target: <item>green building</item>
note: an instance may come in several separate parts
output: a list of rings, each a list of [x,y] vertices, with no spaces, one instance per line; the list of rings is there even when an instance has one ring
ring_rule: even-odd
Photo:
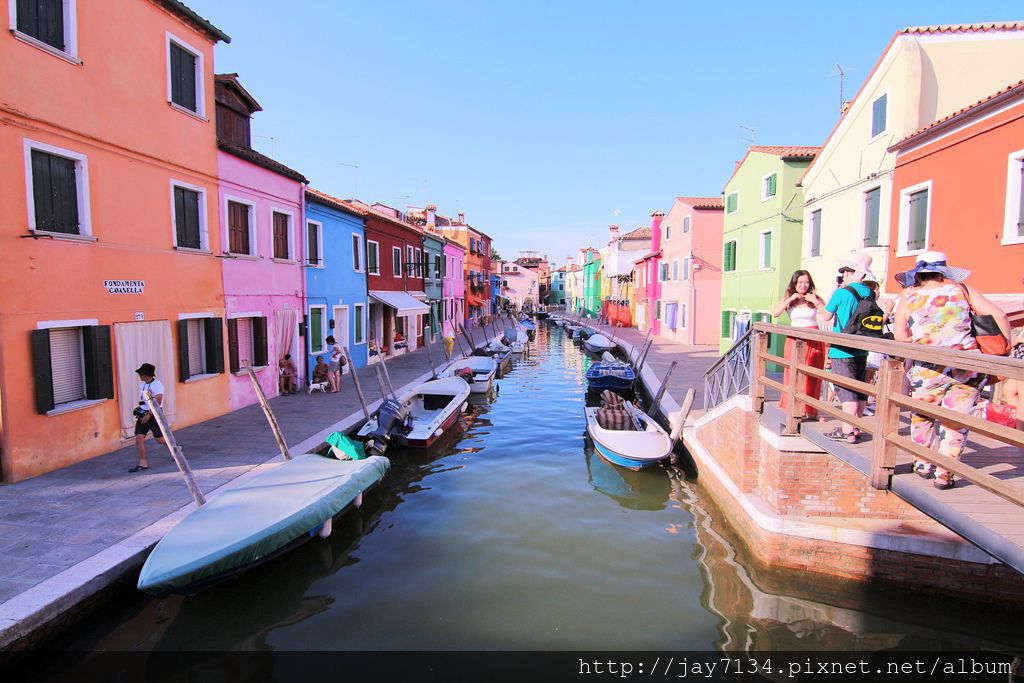
[[[583,269],[583,314],[593,318],[599,318],[601,311],[601,281],[603,273],[602,262],[599,252],[595,251],[589,253],[589,259]]]
[[[737,337],[738,319],[742,330],[746,322],[771,321],[770,312],[781,299],[793,272],[801,267],[803,193],[798,183],[817,152],[818,147],[751,146],[727,183],[724,192],[723,268],[721,290],[721,327],[720,352],[726,351]],[[782,355],[783,338],[773,338],[770,343],[771,353]],[[823,296],[831,291],[831,283],[816,283]],[[781,322],[789,323],[784,316]]]

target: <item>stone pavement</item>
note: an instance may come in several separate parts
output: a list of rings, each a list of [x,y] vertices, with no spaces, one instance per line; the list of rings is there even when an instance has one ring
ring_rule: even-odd
[[[0,650],[142,563],[148,549],[164,532],[142,534],[176,513],[179,519],[191,509],[192,498],[165,446],[148,439],[149,471],[130,475],[126,470],[137,463],[133,445],[20,483],[0,485]],[[205,495],[266,462],[282,458],[260,405],[253,405],[174,432]],[[269,399],[290,449],[315,447],[329,431],[349,429],[363,419],[351,376],[345,375],[340,394],[301,393]],[[425,348],[387,360],[387,367],[395,389],[428,379],[429,367]],[[380,390],[373,365],[358,371],[371,413],[380,402]],[[444,358],[442,344],[430,347],[436,364]],[[473,341],[478,345],[484,341],[484,333],[477,328]],[[113,548],[128,545],[124,552],[110,553]]]

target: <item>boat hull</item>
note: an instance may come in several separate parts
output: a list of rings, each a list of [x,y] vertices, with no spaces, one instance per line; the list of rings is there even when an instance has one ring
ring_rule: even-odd
[[[597,453],[608,462],[625,468],[637,470],[653,466],[671,456],[672,444],[668,434],[647,415],[627,404],[627,409],[631,411],[635,421],[644,429],[636,430],[606,430],[597,423],[597,408],[589,407],[584,409],[587,426],[587,434]]]

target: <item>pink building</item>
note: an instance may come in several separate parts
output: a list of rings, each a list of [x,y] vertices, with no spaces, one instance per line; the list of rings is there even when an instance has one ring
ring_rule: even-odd
[[[721,293],[721,278],[723,231],[723,203],[721,198],[677,197],[672,208],[661,223],[661,269],[664,276],[660,284],[661,315],[660,336],[685,344],[717,344],[719,340],[719,304]]]
[[[231,409],[236,409],[257,402],[255,392],[244,369],[248,364],[254,367],[264,392],[269,396],[278,395],[278,362],[286,354],[291,354],[301,376],[307,376],[303,367],[304,347],[299,338],[305,294],[304,259],[304,196],[306,180],[301,174],[253,150],[250,145],[250,116],[262,108],[239,84],[236,73],[216,76],[219,190],[222,242],[225,247],[222,267],[228,334]]]
[[[661,255],[661,248],[662,239],[661,226],[665,213],[659,210],[652,213],[651,230],[651,253],[639,260],[638,265],[641,272],[642,287],[638,284],[636,295],[636,318],[638,328],[644,331],[650,328],[655,335],[660,333],[660,321],[663,313],[661,309],[661,285],[663,270]]]
[[[442,302],[442,317],[443,325],[442,330],[444,336],[454,335],[465,319],[465,279],[463,273],[465,261],[465,247],[450,239],[446,239],[444,250],[445,266],[442,284],[443,289]]]

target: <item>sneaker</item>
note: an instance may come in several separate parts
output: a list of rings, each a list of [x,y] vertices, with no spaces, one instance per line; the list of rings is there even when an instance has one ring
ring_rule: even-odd
[[[858,436],[855,432],[847,433],[843,432],[842,427],[836,427],[833,431],[825,433],[824,436],[829,439],[834,441],[854,444],[858,441]]]

